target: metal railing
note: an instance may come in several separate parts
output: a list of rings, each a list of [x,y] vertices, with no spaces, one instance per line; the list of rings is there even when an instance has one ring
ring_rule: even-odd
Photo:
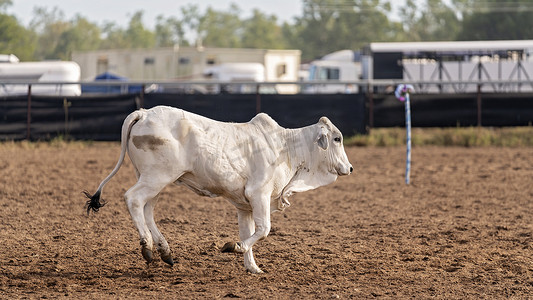
[[[102,81],[83,81],[75,82],[55,81],[45,82],[21,80],[0,80],[0,88],[15,85],[19,86],[52,85],[63,86],[61,85],[98,86],[118,86],[125,88],[132,86],[142,86],[146,88],[154,85],[164,88],[180,87],[201,86],[231,86],[244,85],[256,87],[255,91],[261,91],[260,87],[270,86],[291,85],[300,87],[299,93],[303,91],[302,87],[313,85],[349,85],[359,87],[359,91],[365,91],[377,89],[383,89],[400,84],[412,84],[415,88],[415,92],[422,93],[427,93],[425,88],[421,88],[418,92],[415,87],[435,87],[439,88],[439,93],[449,93],[446,87],[453,87],[452,92],[464,92],[464,86],[474,86],[476,91],[480,89],[484,92],[518,92],[523,91],[512,89],[517,87],[528,88],[527,92],[533,91],[533,81],[527,80],[426,80],[422,81],[395,79],[372,79],[370,80],[344,81],[323,80],[303,81],[283,81],[261,82],[239,81],[185,81],[163,80],[150,80],[120,81],[116,80]],[[491,88],[488,90],[482,90],[487,87]]]

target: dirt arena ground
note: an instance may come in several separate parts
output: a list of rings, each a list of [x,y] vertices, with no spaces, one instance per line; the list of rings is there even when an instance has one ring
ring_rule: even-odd
[[[533,148],[469,148],[419,147],[413,149],[412,185],[404,185],[405,148],[350,147],[346,150],[357,173],[339,179],[335,184],[293,196],[289,208],[272,216],[272,230],[270,236],[254,246],[256,261],[266,274],[249,275],[244,269],[241,255],[218,252],[224,243],[238,239],[236,210],[222,198],[201,198],[183,187],[171,186],[162,191],[156,213],[156,221],[168,240],[177,264],[171,269],[159,259],[148,269],[141,256],[138,238],[123,200],[123,193],[136,181],[129,160],[106,187],[103,196],[109,203],[97,214],[85,215],[83,189],[93,192],[115,164],[119,154],[119,143],[69,144],[52,145],[7,143],[0,147],[0,299],[48,298],[117,299],[146,298],[150,299],[245,298],[257,299],[354,298],[438,298],[442,299],[531,298],[533,291]]]

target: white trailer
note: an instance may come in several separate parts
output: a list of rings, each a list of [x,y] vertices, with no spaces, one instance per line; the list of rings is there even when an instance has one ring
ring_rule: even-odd
[[[71,96],[79,96],[81,93],[81,88],[79,84],[37,84],[40,82],[44,83],[49,82],[79,82],[81,72],[78,64],[71,61],[54,61],[32,62],[19,62],[18,58],[12,55],[0,55],[0,96],[15,95],[23,95],[28,93],[28,84],[22,84],[19,82],[32,82],[31,94],[36,95]]]
[[[497,40],[495,41],[452,41],[418,42],[371,43],[364,49],[363,62],[363,79],[375,79],[394,80],[414,84],[417,93],[468,93],[477,92],[478,87],[484,92],[533,92],[533,40]]]

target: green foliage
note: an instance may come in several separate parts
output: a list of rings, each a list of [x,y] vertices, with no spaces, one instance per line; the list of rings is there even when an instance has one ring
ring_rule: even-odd
[[[64,21],[64,14],[56,7],[49,10],[44,7],[36,7],[34,10],[34,17],[30,25],[30,29],[36,33],[38,46],[35,50],[34,57],[36,60],[51,59],[57,59],[59,58],[55,52],[61,36],[70,26],[69,22]]]
[[[142,10],[134,13],[129,22],[128,28],[124,29],[119,27],[114,23],[112,22],[104,24],[102,31],[104,37],[101,42],[100,49],[120,49],[143,48],[151,48],[156,46],[156,35],[152,32],[144,27],[142,20],[143,14]]]
[[[289,47],[303,50],[302,60],[311,60],[341,49],[359,49],[369,42],[394,40],[400,28],[395,22],[390,22],[386,14],[390,12],[390,5],[389,1],[369,0],[350,0],[346,1],[328,0],[303,0],[304,7],[302,17],[296,18],[295,27],[292,31],[286,31],[289,35]],[[297,35],[298,39],[291,39]]]
[[[113,22],[109,22],[104,24],[102,28],[102,32],[104,37],[101,42],[100,49],[125,49],[129,48],[130,43],[126,39],[125,29],[119,27]]]
[[[128,28],[124,32],[124,38],[128,43],[129,48],[151,48],[155,46],[155,37],[154,33],[144,27],[142,20],[143,12],[139,11],[134,14],[130,20]]]
[[[533,127],[529,126],[525,127],[499,128],[468,127],[464,128],[459,127],[455,128],[413,128],[411,138],[412,146],[422,146],[426,145],[445,146],[480,147],[490,146],[513,147],[529,147],[533,146]],[[405,145],[406,134],[404,128],[378,128],[373,130],[367,135],[356,135],[345,139],[345,145],[364,146],[398,146]]]
[[[215,47],[234,48],[241,47],[240,36],[239,36],[242,32],[242,22],[239,17],[240,9],[234,4],[232,4],[228,12],[223,12],[217,11],[211,8],[208,8],[205,14],[200,18],[199,27],[199,36],[197,40],[202,42],[202,46]]]
[[[78,50],[94,50],[98,49],[101,42],[100,34],[101,35],[100,28],[95,24],[90,22],[79,14],[70,24],[70,27],[61,33],[53,55],[63,60],[69,60],[73,51]]]
[[[358,50],[371,42],[457,40],[533,39],[533,20],[530,16],[533,8],[533,0],[522,1],[514,0],[489,0],[485,1],[467,0],[406,0],[399,9],[396,18],[392,19],[391,0],[302,0],[304,10],[293,21],[280,24],[276,16],[266,14],[256,9],[251,17],[243,18],[241,9],[234,3],[226,10],[217,10],[209,7],[202,11],[197,4],[186,4],[169,17],[157,16],[155,30],[147,29],[143,23],[143,11],[138,11],[131,15],[127,27],[122,27],[110,22],[99,25],[80,15],[75,16],[72,20],[66,20],[62,11],[58,8],[34,7],[33,19],[28,28],[23,27],[16,18],[5,13],[13,0],[0,0],[0,52],[13,53],[23,60],[62,59],[68,60],[74,50],[168,47],[179,45],[200,45],[212,47],[234,47],[288,49],[302,49],[302,61],[308,61],[338,50],[347,49]]]
[[[256,9],[255,9],[251,18],[247,20],[243,21],[243,29],[241,46],[245,48],[283,49],[285,45],[284,44],[281,27],[277,25],[277,19],[275,15],[268,16]]]
[[[532,15],[533,1],[519,1],[515,0],[499,1],[485,1],[481,2],[469,0],[462,4],[469,8],[464,17],[462,32],[457,36],[461,40],[501,40],[524,39],[533,39],[533,20]]]
[[[448,6],[445,2],[438,0],[426,0],[425,5],[420,7],[418,1],[412,0],[407,0],[405,6],[400,9],[400,14],[402,17],[402,22],[405,27],[405,38],[410,41],[432,41],[455,40],[461,29],[461,23],[454,7]]]
[[[162,16],[158,16],[155,31],[156,47],[169,47],[182,44],[188,45],[187,41],[184,40],[185,33],[184,28],[184,22],[174,17],[171,17],[166,19]]]
[[[5,54],[14,54],[22,60],[29,60],[33,58],[36,45],[34,38],[34,34],[20,25],[15,17],[4,14],[0,14],[0,53]]]

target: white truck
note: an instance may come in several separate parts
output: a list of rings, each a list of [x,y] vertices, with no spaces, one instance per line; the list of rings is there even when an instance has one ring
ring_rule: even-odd
[[[341,50],[324,56],[320,59],[311,62],[309,68],[309,76],[308,78],[309,84],[304,86],[303,93],[354,93],[358,92],[358,86],[351,84],[335,84],[335,82],[354,82],[360,80],[361,72],[361,63],[359,59],[360,56],[355,52],[351,50]],[[313,81],[327,81],[327,83],[310,83]]]
[[[78,96],[82,93],[80,84],[37,84],[40,82],[79,82],[81,72],[78,64],[71,61],[54,61],[32,62],[20,62],[18,58],[12,54],[7,55],[0,55],[0,96],[17,95],[23,95],[28,93],[28,84],[22,84],[19,82],[32,82],[31,94],[36,95],[69,96]]]

